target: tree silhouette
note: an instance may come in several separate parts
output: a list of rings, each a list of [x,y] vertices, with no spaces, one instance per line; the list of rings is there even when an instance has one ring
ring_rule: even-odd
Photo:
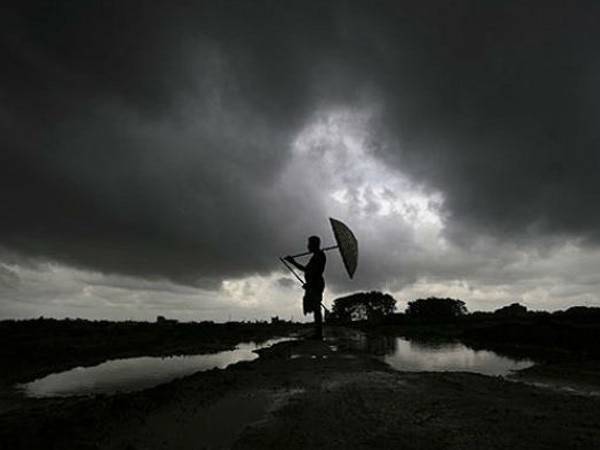
[[[394,313],[396,301],[391,295],[376,291],[357,293],[348,296],[339,298],[334,301],[331,315],[331,319],[337,320],[343,322],[348,322],[356,320],[363,320],[374,321],[381,320],[384,316]]]
[[[436,318],[455,317],[467,314],[468,312],[464,302],[460,300],[448,298],[442,298],[430,297],[426,299],[418,299],[408,303],[406,313],[408,316],[420,318]]]
[[[524,306],[518,303],[512,303],[512,304],[498,309],[493,312],[494,316],[510,318],[519,317],[523,316],[527,314],[527,307]]]

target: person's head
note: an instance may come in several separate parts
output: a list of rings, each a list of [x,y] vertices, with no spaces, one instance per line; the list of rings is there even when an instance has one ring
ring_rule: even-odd
[[[320,238],[317,236],[310,236],[308,239],[308,249],[310,252],[314,252],[319,250],[320,248]]]

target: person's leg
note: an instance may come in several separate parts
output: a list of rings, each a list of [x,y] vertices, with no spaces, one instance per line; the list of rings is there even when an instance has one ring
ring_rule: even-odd
[[[305,292],[304,296],[303,297],[303,314],[305,315],[311,312],[311,299],[308,292]]]
[[[320,302],[316,305],[314,312],[315,326],[315,336],[318,340],[323,338],[322,325],[322,314]]]

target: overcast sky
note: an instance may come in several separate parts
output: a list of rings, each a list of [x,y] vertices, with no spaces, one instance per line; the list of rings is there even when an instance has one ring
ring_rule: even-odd
[[[328,253],[326,302],[359,289],[391,291],[403,311],[407,301],[432,295],[464,299],[469,310],[490,310],[517,301],[532,309],[558,310],[574,305],[600,306],[600,126],[600,3],[591,1],[280,1],[48,1],[3,3],[0,25],[0,318],[68,317],[153,320],[158,314],[183,320],[265,319],[274,316],[301,319],[301,288],[279,262],[277,257],[305,250],[308,235],[319,234],[325,246],[334,242],[327,218],[335,217],[351,227],[359,240],[360,256],[355,280],[348,280],[338,254]]]

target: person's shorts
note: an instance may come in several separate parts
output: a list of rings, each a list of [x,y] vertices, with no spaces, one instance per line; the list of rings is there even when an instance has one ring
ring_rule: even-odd
[[[322,301],[323,292],[320,290],[306,290],[303,299],[303,311],[305,315],[314,312],[319,308]]]

